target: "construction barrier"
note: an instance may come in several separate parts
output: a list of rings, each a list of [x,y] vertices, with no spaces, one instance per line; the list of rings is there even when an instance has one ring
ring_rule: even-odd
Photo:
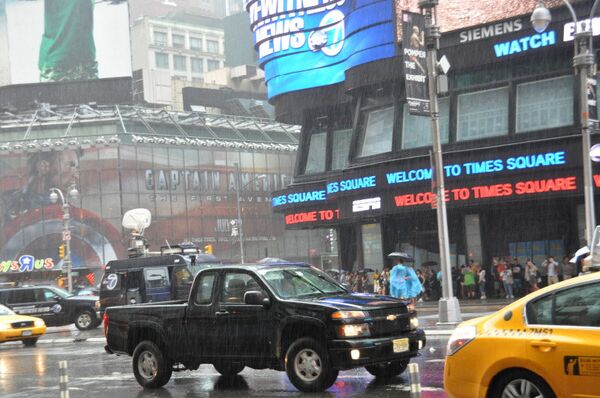
[[[60,398],[69,398],[68,382],[67,365],[67,361],[60,361],[59,364],[59,376]]]
[[[418,364],[414,363],[410,363],[408,366],[409,371],[410,391],[410,398],[421,398],[421,388],[419,370]]]

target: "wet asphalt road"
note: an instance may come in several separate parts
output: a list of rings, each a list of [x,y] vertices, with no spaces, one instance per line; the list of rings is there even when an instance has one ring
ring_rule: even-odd
[[[32,349],[13,343],[0,345],[0,397],[6,398],[41,397],[59,397],[59,379],[58,362],[66,360],[68,364],[70,397],[108,397],[112,398],[129,397],[258,397],[300,396],[321,397],[391,397],[399,398],[410,397],[407,373],[383,383],[377,380],[362,368],[341,372],[336,384],[323,394],[302,394],[293,387],[284,373],[270,370],[255,370],[247,368],[236,378],[228,379],[219,375],[211,365],[202,365],[199,370],[174,373],[169,383],[161,390],[147,391],[140,388],[131,371],[131,357],[120,357],[106,354],[103,349],[104,343],[102,327],[88,332],[80,332],[72,326],[57,328],[49,328],[47,334]],[[423,398],[447,397],[443,391],[443,372],[445,347],[451,328],[435,326],[435,308],[420,310],[421,325],[428,333],[428,345],[413,362],[419,363]],[[474,307],[463,311],[464,319],[486,314],[496,307]]]

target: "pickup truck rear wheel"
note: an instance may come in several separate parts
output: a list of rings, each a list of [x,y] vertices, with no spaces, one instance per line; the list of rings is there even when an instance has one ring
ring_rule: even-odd
[[[220,362],[222,363],[214,363],[213,366],[220,374],[224,376],[231,377],[236,375],[240,373],[245,367],[245,365],[241,363],[231,363],[233,362],[226,363]]]
[[[133,371],[137,381],[142,387],[151,389],[160,388],[168,382],[172,374],[172,366],[167,360],[158,346],[153,341],[142,341],[136,347],[133,354]]]
[[[306,337],[297,340],[290,346],[287,352],[285,362],[286,372],[292,384],[299,390],[303,392],[317,392],[325,390],[332,386],[338,375],[338,370],[332,369],[327,350],[324,345],[312,338]]]
[[[410,361],[408,358],[403,360],[395,361],[382,364],[367,366],[364,368],[371,374],[379,378],[391,378],[399,375],[405,371]]]

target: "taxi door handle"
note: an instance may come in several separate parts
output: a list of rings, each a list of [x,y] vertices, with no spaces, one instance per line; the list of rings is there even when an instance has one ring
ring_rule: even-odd
[[[557,345],[556,343],[549,340],[535,340],[530,343],[532,347],[540,348],[544,348],[551,349],[556,347]]]

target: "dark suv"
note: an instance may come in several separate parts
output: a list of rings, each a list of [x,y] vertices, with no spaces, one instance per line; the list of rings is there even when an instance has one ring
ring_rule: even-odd
[[[0,289],[0,303],[12,309],[15,313],[23,315],[30,315],[42,318],[48,326],[60,326],[72,323],[80,330],[86,330],[98,327],[102,321],[103,315],[100,311],[99,300],[98,296],[75,296],[57,287],[51,286],[26,286]]]

